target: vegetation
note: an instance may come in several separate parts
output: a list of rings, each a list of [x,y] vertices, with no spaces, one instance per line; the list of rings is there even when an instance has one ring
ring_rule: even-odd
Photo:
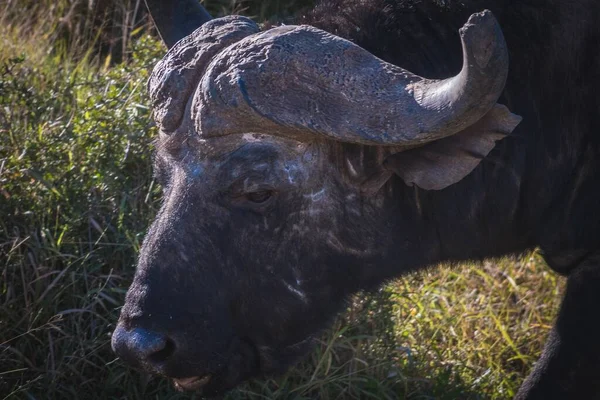
[[[110,351],[110,336],[134,270],[136,256],[147,227],[160,203],[160,188],[153,182],[150,161],[155,130],[151,122],[145,85],[149,70],[165,49],[142,27],[128,26],[124,62],[118,64],[94,45],[99,36],[75,41],[57,33],[64,14],[77,0],[27,2],[9,0],[0,11],[0,399],[166,399],[191,398],[174,391],[168,382],[127,369]],[[325,333],[308,359],[281,378],[252,381],[228,395],[227,399],[510,399],[538,355],[555,314],[563,282],[550,272],[535,253],[517,258],[451,268],[442,267],[392,282],[377,293],[357,295],[332,329]],[[310,2],[274,1],[207,2],[215,14],[235,9],[263,19],[276,13],[285,15]],[[91,23],[88,12],[71,17],[86,26]]]

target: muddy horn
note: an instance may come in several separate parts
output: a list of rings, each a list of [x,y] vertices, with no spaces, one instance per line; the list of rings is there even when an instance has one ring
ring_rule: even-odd
[[[486,11],[472,15],[460,31],[463,49],[463,66],[459,75],[443,80],[430,80],[383,61],[351,42],[309,26],[283,26],[246,38],[220,52],[208,67],[193,100],[192,111],[197,131],[206,137],[237,133],[254,132],[295,137],[318,135],[341,141],[374,145],[409,145],[426,143],[457,133],[476,122],[494,106],[504,87],[508,69],[508,52],[502,32],[492,12]]]
[[[198,0],[180,0],[176,1],[164,0],[145,0],[146,5],[153,21],[164,43],[169,49],[178,41],[191,33],[206,22],[212,19],[210,15],[200,4]]]

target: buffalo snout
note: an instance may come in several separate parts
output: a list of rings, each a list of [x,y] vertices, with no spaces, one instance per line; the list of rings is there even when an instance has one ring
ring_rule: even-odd
[[[251,370],[248,366],[255,367],[255,351],[242,341],[233,338],[226,349],[213,351],[209,354],[199,355],[197,347],[184,341],[183,336],[171,335],[138,326],[129,327],[124,323],[119,323],[112,336],[112,347],[115,353],[126,363],[130,366],[150,373],[162,375],[172,379],[176,388],[183,391],[200,391],[204,394],[209,396],[221,393],[237,384],[241,378],[247,377]]]
[[[177,347],[174,341],[166,335],[139,327],[129,330],[122,325],[124,324],[119,324],[115,330],[112,337],[112,347],[114,352],[129,365],[139,368],[152,370],[160,373],[166,363],[177,356]]]

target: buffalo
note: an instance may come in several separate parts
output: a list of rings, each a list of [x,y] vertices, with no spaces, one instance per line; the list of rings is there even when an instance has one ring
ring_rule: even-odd
[[[113,349],[128,365],[170,378],[181,390],[201,390],[205,396],[217,395],[252,377],[282,372],[308,351],[315,336],[334,318],[354,292],[376,288],[389,279],[433,265],[502,256],[539,248],[550,268],[568,278],[563,303],[542,355],[515,398],[520,399],[600,399],[600,3],[594,1],[540,0],[325,0],[290,24],[261,28],[247,17],[231,16],[214,19],[194,0],[146,1],[168,51],[152,72],[148,87],[159,132],[154,169],[164,189],[164,202],[144,241],[137,269],[112,339]]]

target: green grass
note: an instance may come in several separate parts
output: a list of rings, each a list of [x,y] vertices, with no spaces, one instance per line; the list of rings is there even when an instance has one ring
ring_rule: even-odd
[[[130,41],[132,56],[128,63],[111,67],[83,47],[72,49],[50,34],[53,21],[33,22],[25,16],[9,20],[0,16],[0,88],[0,399],[170,399],[194,397],[175,392],[166,381],[128,370],[110,351],[110,336],[134,270],[136,255],[148,225],[159,205],[160,188],[152,181],[150,159],[155,128],[151,124],[145,85],[149,69],[163,52],[159,42],[140,32]],[[536,254],[450,269],[441,267],[391,283],[377,293],[357,295],[348,310],[322,338],[318,346],[305,361],[278,379],[251,381],[229,395],[228,399],[505,399],[512,396],[538,356],[557,309],[563,282],[548,270]],[[286,14],[301,3],[272,2],[244,2],[248,12],[264,16],[274,12]],[[242,3],[222,3],[223,12]]]

